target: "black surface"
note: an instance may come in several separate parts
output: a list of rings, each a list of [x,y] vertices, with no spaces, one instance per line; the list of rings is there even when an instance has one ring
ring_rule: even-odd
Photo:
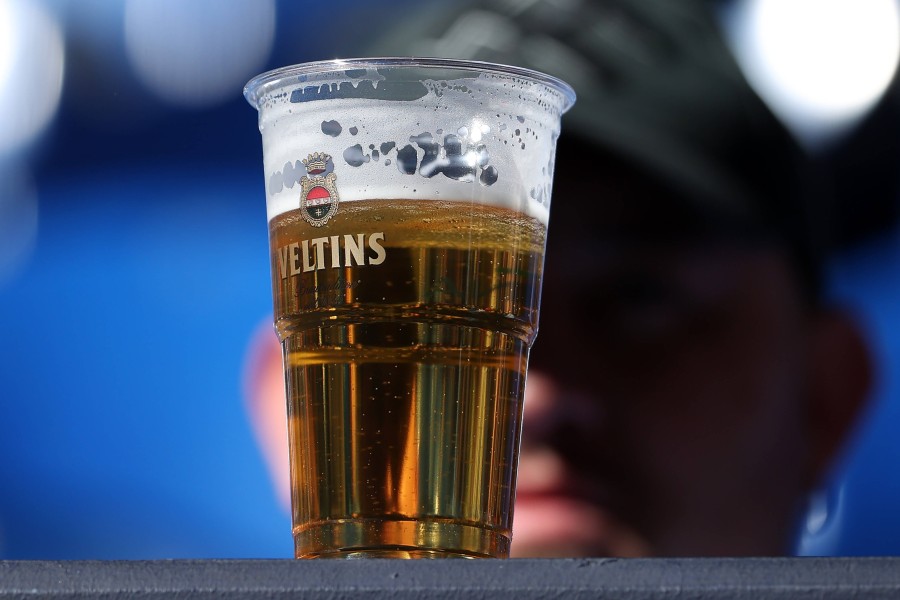
[[[703,559],[575,559],[567,560],[393,561],[387,560],[345,561],[234,560],[194,561],[0,561],[0,599],[78,598],[386,598],[574,598],[635,599],[664,598],[719,599],[820,598],[900,598],[900,558]]]

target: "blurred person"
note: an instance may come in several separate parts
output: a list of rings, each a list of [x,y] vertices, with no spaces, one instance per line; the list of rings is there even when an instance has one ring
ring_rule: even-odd
[[[833,222],[828,191],[793,141],[749,87],[725,47],[705,2],[659,0],[576,2],[498,0],[425,10],[399,26],[372,54],[452,56],[522,65],[558,75],[573,85],[580,96],[559,141],[544,278],[540,333],[530,358],[512,548],[512,556],[700,556],[780,555],[789,553],[807,494],[821,483],[865,403],[871,379],[870,356],[852,316],[822,299],[821,267]],[[273,333],[257,335],[249,359],[247,393],[259,437],[287,503],[286,431],[280,352]]]

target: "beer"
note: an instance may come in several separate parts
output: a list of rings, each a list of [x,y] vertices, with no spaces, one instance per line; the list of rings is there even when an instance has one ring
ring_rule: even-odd
[[[527,355],[537,329],[545,236],[560,118],[576,99],[570,86],[551,76],[513,66],[447,59],[398,57],[315,62],[278,69],[257,76],[245,86],[245,96],[260,114],[276,328],[282,343],[288,403],[294,540],[296,557],[366,558],[508,557]]]
[[[546,226],[541,221],[510,209],[462,201],[394,200],[345,201],[327,226],[315,227],[303,219],[299,209],[277,215],[269,222],[276,326],[283,348],[288,407],[295,554],[299,557],[366,555],[387,557],[508,556],[515,475],[528,350],[536,334]]]

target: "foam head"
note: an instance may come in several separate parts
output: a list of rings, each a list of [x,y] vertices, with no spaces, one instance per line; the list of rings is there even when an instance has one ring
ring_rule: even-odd
[[[337,192],[341,202],[369,199],[426,199],[461,200],[507,207],[546,221],[550,202],[556,140],[559,136],[560,116],[574,103],[574,92],[566,83],[534,71],[485,63],[437,59],[352,59],[305,64],[269,72],[252,80],[245,88],[245,96],[259,111],[259,127],[262,134],[269,218],[298,207],[301,195],[311,204]],[[307,190],[310,179],[330,182],[334,189]]]

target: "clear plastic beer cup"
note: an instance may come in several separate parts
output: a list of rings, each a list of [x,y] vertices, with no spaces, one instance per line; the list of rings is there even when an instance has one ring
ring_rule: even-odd
[[[282,68],[256,77],[245,88],[246,99],[258,109],[263,145],[275,326],[282,345],[286,387],[295,553],[298,558],[508,557],[527,359],[536,334],[555,149],[561,114],[575,102],[572,88],[553,77],[516,67],[441,59],[384,58],[327,61]]]

